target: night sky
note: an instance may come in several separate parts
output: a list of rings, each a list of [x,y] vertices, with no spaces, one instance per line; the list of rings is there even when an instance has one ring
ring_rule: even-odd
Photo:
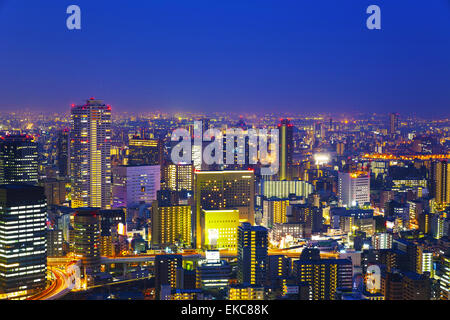
[[[103,99],[119,111],[141,111],[164,110],[174,111],[291,112],[387,112],[414,113],[425,116],[448,116],[450,108],[450,0],[370,0],[148,0],[142,1],[64,0],[0,0],[0,110],[23,108],[45,111],[68,111],[71,103],[80,103],[92,96]],[[66,27],[66,7],[72,4],[80,5],[82,13],[82,31],[69,31]],[[381,6],[382,30],[367,30],[366,25],[366,9],[371,3]]]

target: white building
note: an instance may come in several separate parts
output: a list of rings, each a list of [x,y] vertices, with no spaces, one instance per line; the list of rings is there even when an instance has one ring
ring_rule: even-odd
[[[365,204],[370,202],[370,178],[369,173],[365,172],[355,172],[349,173],[339,172],[339,200],[344,207],[352,207],[361,206]]]
[[[161,174],[159,165],[151,165],[147,166],[119,166],[113,167],[113,207],[128,207],[136,205],[142,202],[151,204],[157,197],[157,191],[160,190],[160,176]]]

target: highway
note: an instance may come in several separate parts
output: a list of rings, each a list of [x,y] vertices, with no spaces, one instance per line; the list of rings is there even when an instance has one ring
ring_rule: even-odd
[[[68,276],[61,270],[57,268],[53,267],[49,267],[49,271],[53,274],[55,280],[51,284],[51,285],[44,290],[38,294],[28,298],[27,300],[53,300],[61,297],[70,292],[72,288],[72,284]]]

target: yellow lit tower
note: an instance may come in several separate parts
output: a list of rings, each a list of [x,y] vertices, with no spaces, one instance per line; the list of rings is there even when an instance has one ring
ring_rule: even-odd
[[[92,97],[83,105],[76,106],[72,104],[71,115],[70,153],[72,188],[72,208],[85,207],[94,207],[106,209],[111,209],[111,107],[106,105],[100,100],[96,100]]]

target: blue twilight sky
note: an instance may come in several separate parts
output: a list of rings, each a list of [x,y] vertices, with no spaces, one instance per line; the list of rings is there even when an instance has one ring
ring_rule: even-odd
[[[0,110],[23,108],[64,111],[73,103],[80,103],[92,96],[103,99],[117,110],[142,111],[160,110],[257,112],[276,111],[300,112],[397,111],[402,113],[413,112],[419,115],[449,116],[450,106],[450,0],[169,0],[110,1],[102,0],[0,0]],[[69,31],[66,27],[66,9],[71,3],[81,6],[82,31]],[[367,30],[366,25],[366,8],[372,4],[381,6],[382,30]]]

